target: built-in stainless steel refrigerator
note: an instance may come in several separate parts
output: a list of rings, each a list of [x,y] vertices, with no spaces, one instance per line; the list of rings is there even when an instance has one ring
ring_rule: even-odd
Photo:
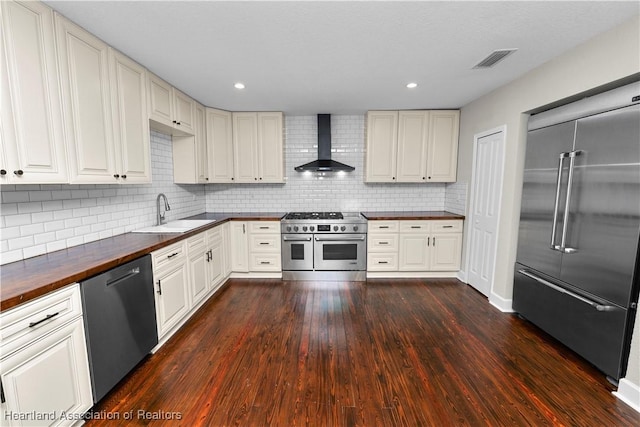
[[[621,377],[626,366],[631,330],[636,313],[638,297],[638,262],[640,223],[640,83],[634,83],[557,108],[534,115],[529,118],[517,257],[513,295],[513,307],[515,311],[578,353],[615,381]]]

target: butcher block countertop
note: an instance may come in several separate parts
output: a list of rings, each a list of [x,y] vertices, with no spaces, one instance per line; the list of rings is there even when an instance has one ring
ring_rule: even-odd
[[[456,219],[464,220],[466,216],[443,211],[388,211],[386,212],[361,212],[363,216],[370,220],[458,220]]]
[[[214,219],[216,222],[179,234],[163,234],[127,233],[16,262],[0,266],[0,311],[6,310],[75,282],[83,280],[122,264],[199,233],[228,221],[279,221],[286,213],[203,213],[186,219]]]

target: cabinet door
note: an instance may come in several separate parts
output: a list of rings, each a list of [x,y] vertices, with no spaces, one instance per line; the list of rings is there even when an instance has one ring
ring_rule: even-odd
[[[2,99],[1,115],[2,123],[2,141],[6,155],[5,162],[0,167],[8,173],[2,176],[2,182],[25,183],[68,183],[66,151],[63,130],[62,105],[59,93],[59,78],[56,57],[53,14],[50,8],[39,2],[24,2],[2,1],[0,5],[2,28],[0,67],[2,78],[0,91]]]
[[[173,120],[175,128],[193,135],[195,126],[195,101],[187,95],[174,88],[173,89],[173,94],[174,110],[175,116]]]
[[[459,122],[459,110],[434,110],[430,112],[429,136],[427,158],[427,182],[456,182],[458,142]]]
[[[218,183],[228,183],[234,181],[234,161],[232,131],[232,115],[230,112],[208,108],[206,109],[206,132],[207,146],[209,182]]]
[[[153,74],[149,74],[149,118],[166,126],[173,127],[173,115],[172,88],[169,84]]]
[[[4,425],[34,425],[33,421],[12,421],[8,413],[21,414],[35,413],[40,414],[49,414],[54,412],[58,418],[63,411],[69,414],[82,414],[93,405],[83,322],[81,318],[77,319],[27,346],[23,349],[2,360],[2,377],[3,395],[6,401],[1,406],[0,414]],[[58,419],[44,420],[38,425],[74,425],[73,419],[58,424]]]
[[[110,47],[111,85],[116,163],[117,172],[124,183],[146,183],[151,182],[150,139],[147,96],[147,82],[146,69],[119,52]]]
[[[399,271],[427,271],[429,267],[428,235],[424,234],[400,234],[399,239]]]
[[[210,250],[208,277],[209,289],[217,289],[223,282],[224,259],[223,252],[223,243],[222,239],[213,241],[209,246]]]
[[[280,183],[284,182],[283,167],[284,169],[283,144],[283,114],[280,112],[271,112],[267,113],[258,113],[258,151],[259,169],[258,182]]]
[[[398,111],[371,111],[367,113],[367,139],[366,166],[366,182],[395,182],[396,178],[396,172],[398,116]]]
[[[426,149],[428,137],[428,132],[429,112],[425,111],[399,111],[398,120],[397,182],[426,182],[426,171],[427,167],[426,158]]]
[[[232,271],[231,262],[231,244],[230,229],[230,225],[231,224],[227,223],[223,225],[222,233],[223,245],[223,278],[227,278]]]
[[[257,126],[257,113],[232,113],[233,125],[234,166],[236,182],[257,182],[258,178],[257,151],[257,141],[258,137]]]
[[[430,270],[435,271],[458,271],[460,268],[462,235],[458,233],[439,233],[431,235],[430,260]]]
[[[60,15],[55,14],[56,21],[57,41],[65,117],[69,153],[70,179],[71,183],[116,183],[115,151],[111,105],[108,58],[108,45]]]
[[[230,223],[230,237],[231,267],[231,271],[238,272],[248,272],[248,241],[247,226],[246,222],[232,221]]]
[[[195,114],[195,133],[194,131],[196,150],[196,175],[198,183],[205,183],[209,182],[208,173],[207,141],[206,132],[206,115],[204,106],[196,103]]]
[[[187,268],[186,263],[181,263],[158,277],[155,284],[156,288],[156,313],[158,329],[159,340],[176,324],[184,317],[189,310],[189,297]]]
[[[189,274],[191,298],[191,306],[194,307],[206,296],[208,289],[208,283],[207,272],[209,264],[209,254],[205,252],[204,247],[199,252],[189,256]]]

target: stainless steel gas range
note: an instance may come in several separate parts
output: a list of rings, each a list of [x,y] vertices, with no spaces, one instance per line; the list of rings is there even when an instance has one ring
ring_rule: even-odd
[[[293,212],[286,215],[281,222],[282,246],[282,267],[284,280],[346,280],[365,281],[366,275],[367,221],[360,213],[321,212]]]

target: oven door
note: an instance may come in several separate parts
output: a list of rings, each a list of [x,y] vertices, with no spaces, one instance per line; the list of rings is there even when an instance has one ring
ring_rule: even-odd
[[[314,237],[314,264],[315,270],[332,271],[348,271],[352,270],[361,271],[366,270],[366,234],[352,234],[328,235],[316,234]]]
[[[309,271],[313,270],[313,249],[312,234],[282,234],[282,271]]]

